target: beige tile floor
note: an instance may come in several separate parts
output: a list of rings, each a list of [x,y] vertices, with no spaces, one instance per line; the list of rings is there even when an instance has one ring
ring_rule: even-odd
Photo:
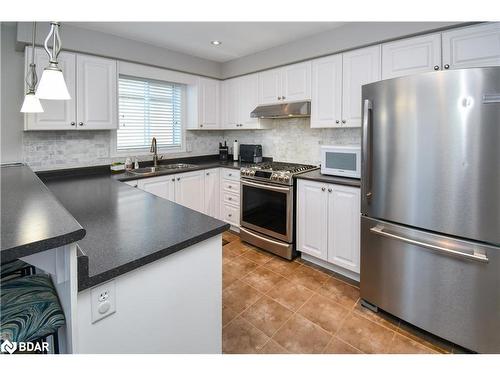
[[[358,287],[347,282],[340,276],[299,259],[290,262],[258,249],[241,241],[237,235],[231,232],[224,232],[223,240],[223,353],[229,353],[392,353],[412,353],[419,354],[464,352],[461,348],[426,333],[385,313],[374,313],[361,306]]]

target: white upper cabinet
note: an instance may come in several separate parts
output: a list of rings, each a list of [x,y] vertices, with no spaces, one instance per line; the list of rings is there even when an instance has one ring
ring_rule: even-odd
[[[360,188],[337,185],[328,185],[328,212],[328,262],[332,263],[356,273],[360,272]]]
[[[381,48],[378,44],[377,46],[369,47],[348,52],[342,55],[343,61],[343,84],[342,123],[345,127],[361,127],[361,109],[362,87],[363,85],[377,81],[381,79]]]
[[[25,113],[25,130],[67,130],[76,129],[76,59],[74,53],[61,52],[58,57],[59,66],[62,70],[71,99],[69,100],[40,100],[44,110],[44,113]],[[35,48],[35,61],[38,80],[40,80],[44,69],[49,63],[48,56],[44,49]],[[26,69],[29,65],[31,60],[31,48],[26,48],[25,58],[26,56]]]
[[[382,79],[386,79],[432,71],[441,69],[441,34],[432,34],[391,42],[382,45]]]
[[[321,127],[335,127],[340,126],[341,122],[342,98],[342,55],[340,54],[314,60],[312,63],[312,83],[311,114],[310,125],[312,128]]]
[[[113,129],[117,128],[117,64],[115,60],[85,55],[77,55],[77,113],[78,127],[85,129]]]
[[[251,74],[238,78],[240,84],[239,87],[239,122],[242,128],[254,128],[259,127],[259,123],[258,119],[250,117],[250,113],[258,106],[258,99],[259,85],[258,74]]]
[[[443,65],[444,69],[456,69],[473,67],[496,66],[500,66],[500,22],[490,23],[447,31],[442,33],[443,55]]]
[[[204,213],[208,215],[216,218],[220,217],[220,168],[215,168],[213,169],[205,170],[204,185],[204,207],[205,205]]]
[[[309,61],[303,63],[286,66],[282,68],[282,100],[285,101],[311,100],[311,62]]]
[[[282,87],[281,83],[282,69],[273,69],[262,72],[258,74],[259,96],[259,104],[275,103],[280,101],[282,94],[281,95]]]
[[[44,113],[34,114],[25,114],[25,130],[74,130],[117,129],[117,72],[116,61],[87,55],[61,52],[58,57],[59,66],[62,70],[71,98],[70,100],[41,100]],[[46,52],[40,48],[35,48],[35,62],[37,66],[37,73],[40,80],[44,67],[48,66],[48,58]],[[30,48],[26,49],[26,65],[29,66]]]
[[[199,128],[216,128],[220,127],[220,122],[219,118],[220,114],[220,81],[213,79],[203,78],[199,78],[198,83],[198,112]]]
[[[227,80],[222,83],[222,101],[223,127],[226,128],[242,130],[243,129],[260,129],[265,127],[260,123],[259,119],[251,118],[250,114],[258,105],[258,74],[253,74]]]
[[[319,182],[299,179],[298,184],[297,213],[297,250],[323,260],[327,260],[328,255],[327,251],[328,215],[328,196],[326,187],[327,185]]]
[[[300,63],[286,66],[282,68],[274,69],[259,73],[258,79],[259,81],[259,104],[268,104],[293,101],[306,100],[311,100],[311,61]]]

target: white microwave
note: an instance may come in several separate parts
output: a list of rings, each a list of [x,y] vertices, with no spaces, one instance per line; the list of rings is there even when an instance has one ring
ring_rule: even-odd
[[[345,177],[356,178],[361,178],[361,148],[358,146],[321,146],[321,174]]]

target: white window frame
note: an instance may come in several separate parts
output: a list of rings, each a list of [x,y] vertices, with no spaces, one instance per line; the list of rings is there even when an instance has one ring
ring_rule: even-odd
[[[181,84],[185,85],[182,91],[181,126],[181,146],[162,146],[158,145],[158,154],[173,154],[186,152],[186,131],[188,118],[187,113],[187,87],[196,82],[196,76],[143,65],[118,61],[118,72],[117,81],[120,75],[141,79],[150,79],[160,81]],[[149,147],[143,148],[120,150],[117,149],[117,130],[112,130],[110,144],[110,157],[117,157],[152,155],[149,151]],[[119,95],[117,95],[117,111],[119,111]]]

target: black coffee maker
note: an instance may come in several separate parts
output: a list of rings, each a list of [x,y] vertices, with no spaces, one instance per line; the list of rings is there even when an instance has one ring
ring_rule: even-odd
[[[219,143],[219,160],[222,161],[227,161],[228,159],[228,148],[227,143],[228,142],[224,141],[224,145],[221,144],[223,143]]]

